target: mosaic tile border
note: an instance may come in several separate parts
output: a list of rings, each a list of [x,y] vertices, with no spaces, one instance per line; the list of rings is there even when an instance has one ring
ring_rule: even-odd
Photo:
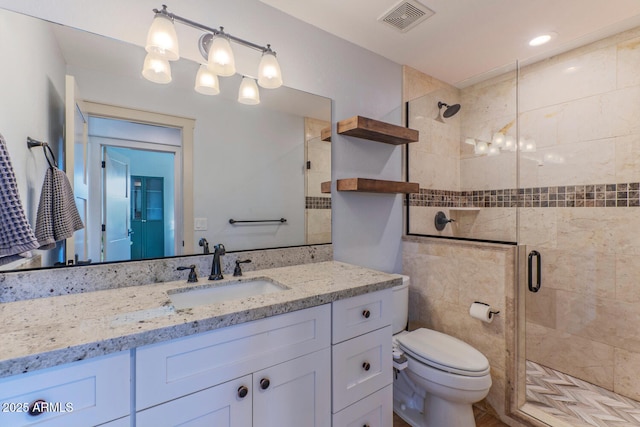
[[[306,205],[305,208],[308,209],[331,209],[331,197],[321,197],[309,196],[305,198]]]
[[[543,187],[537,187],[514,189],[467,191],[434,190],[421,188],[419,193],[413,193],[409,195],[409,206],[430,207],[479,207],[483,208],[508,207],[640,207],[640,182],[628,183]]]

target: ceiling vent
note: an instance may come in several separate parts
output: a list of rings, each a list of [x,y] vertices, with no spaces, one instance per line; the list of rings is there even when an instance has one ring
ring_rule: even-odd
[[[401,2],[395,5],[378,19],[378,21],[382,22],[399,31],[404,33],[411,29],[423,21],[435,14],[431,9],[414,0],[402,0]]]

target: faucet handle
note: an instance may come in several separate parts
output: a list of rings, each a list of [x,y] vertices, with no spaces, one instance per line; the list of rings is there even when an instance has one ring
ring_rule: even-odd
[[[219,255],[224,255],[226,254],[226,250],[223,244],[222,243],[218,243],[220,244],[214,245],[214,250],[218,252]]]
[[[197,266],[193,264],[189,266],[181,266],[177,267],[177,271],[181,271],[189,269],[190,270],[187,282],[190,283],[198,282],[198,279],[197,274],[195,270]]]
[[[241,260],[243,261],[236,260],[235,263],[235,267],[234,271],[233,276],[242,276],[242,270],[240,264],[245,263],[249,263],[253,262],[249,259],[245,260]]]

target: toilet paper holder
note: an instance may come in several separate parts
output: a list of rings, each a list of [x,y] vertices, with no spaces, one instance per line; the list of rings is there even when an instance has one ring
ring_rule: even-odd
[[[494,318],[492,317],[500,313],[500,311],[489,310],[489,319],[490,319]],[[474,301],[474,303],[485,305],[485,306],[490,307],[490,305],[486,303],[479,301]]]

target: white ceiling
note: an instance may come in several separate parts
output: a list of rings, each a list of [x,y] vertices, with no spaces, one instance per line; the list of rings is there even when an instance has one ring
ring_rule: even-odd
[[[297,18],[400,64],[407,65],[455,86],[462,87],[485,79],[505,68],[512,67],[517,60],[523,63],[531,63],[618,32],[640,25],[640,0],[418,0],[436,14],[404,34],[378,21],[379,17],[398,4],[398,0],[260,0]],[[529,47],[527,42],[536,35],[551,31],[558,34],[547,46]]]

